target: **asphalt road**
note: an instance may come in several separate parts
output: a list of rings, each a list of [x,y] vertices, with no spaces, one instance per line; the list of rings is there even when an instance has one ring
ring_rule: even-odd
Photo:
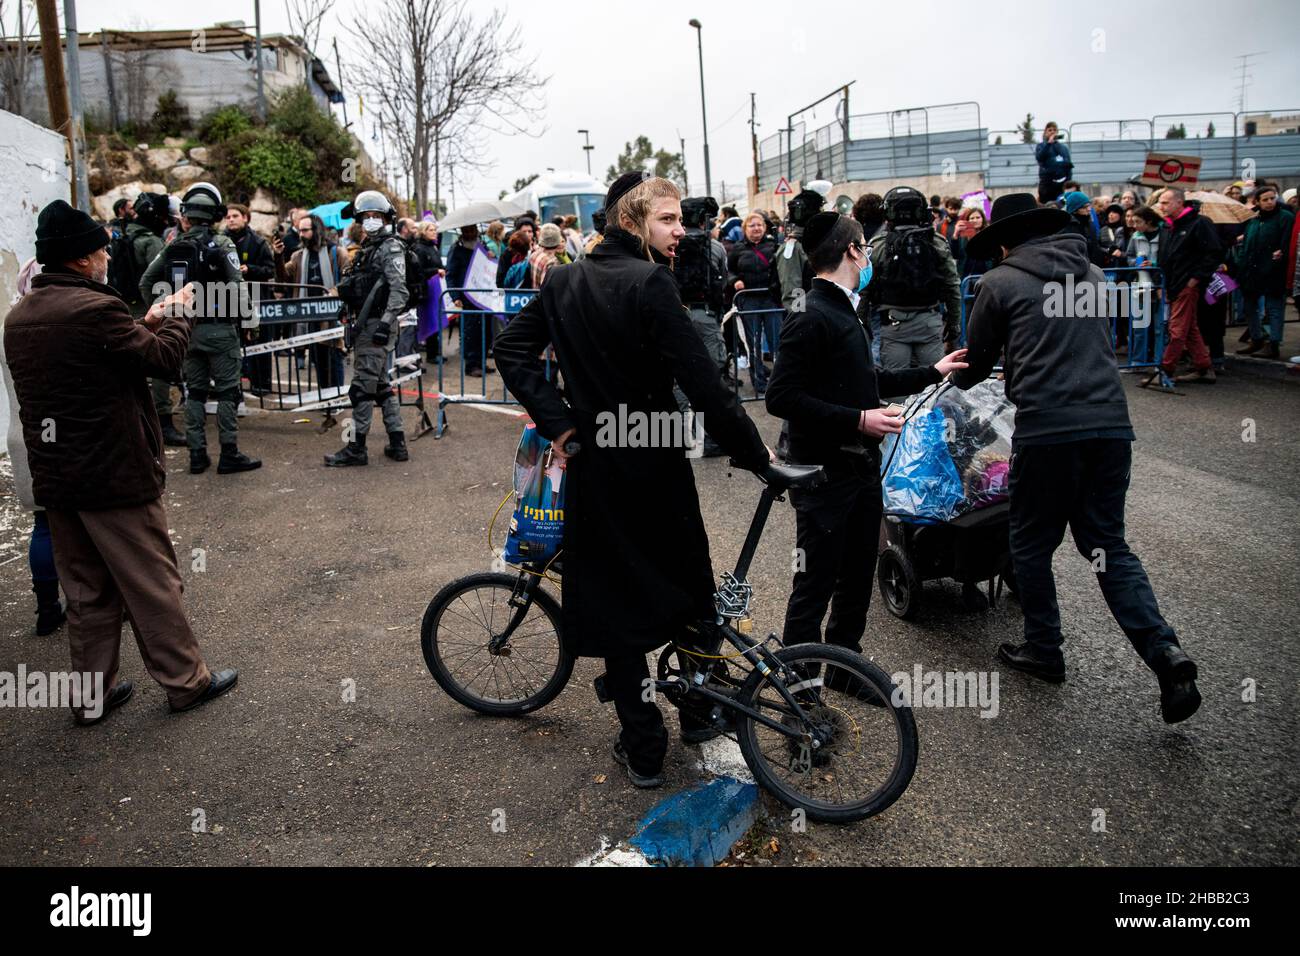
[[[122,675],[138,682],[134,699],[95,728],[76,729],[63,711],[0,709],[0,864],[569,864],[624,836],[663,793],[633,791],[608,753],[617,721],[590,688],[597,662],[582,661],[561,697],[540,713],[511,723],[475,717],[441,693],[426,671],[419,649],[419,618],[435,590],[455,576],[487,568],[486,523],[505,493],[520,422],[512,416],[455,408],[447,437],[415,441],[410,463],[392,464],[374,450],[370,467],[333,472],[318,463],[339,441],[288,414],[255,413],[242,421],[241,446],[266,460],[262,471],[239,476],[188,476],[184,451],[169,451],[168,513],[187,584],[187,605],[209,663],[241,668],[240,685],[225,698],[186,715],[171,715],[127,636]],[[1109,616],[1087,566],[1066,543],[1056,559],[1070,678],[1051,687],[1001,668],[997,717],[969,708],[917,710],[922,752],[913,785],[890,811],[856,825],[791,831],[787,811],[773,803],[736,862],[878,864],[1296,864],[1300,817],[1297,718],[1300,468],[1300,388],[1227,375],[1178,397],[1142,392],[1126,377],[1138,435],[1128,516],[1130,542],[1146,563],[1164,612],[1201,668],[1202,711],[1173,729],[1159,718],[1157,687]],[[919,619],[900,623],[873,603],[863,647],[885,670],[996,671],[996,644],[1019,634],[1021,615],[1013,602],[976,616],[961,611],[957,585],[929,584]],[[0,563],[0,670],[67,669],[66,634],[36,639],[24,560]],[[716,458],[695,464],[718,571],[734,561],[760,486]],[[781,627],[795,526],[788,505],[777,505],[752,573],[758,629]],[[0,562],[22,553],[28,524],[0,477]],[[673,741],[667,768],[670,791],[699,779],[698,752]],[[774,442],[777,423],[756,411],[764,435]],[[205,549],[206,572],[191,571],[193,549]],[[344,700],[344,681],[355,681],[356,702]]]

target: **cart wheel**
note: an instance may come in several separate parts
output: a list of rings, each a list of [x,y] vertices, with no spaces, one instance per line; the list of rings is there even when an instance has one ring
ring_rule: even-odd
[[[890,613],[902,619],[908,619],[914,616],[920,602],[921,584],[910,561],[904,551],[896,545],[891,545],[879,555],[877,573],[880,593]]]

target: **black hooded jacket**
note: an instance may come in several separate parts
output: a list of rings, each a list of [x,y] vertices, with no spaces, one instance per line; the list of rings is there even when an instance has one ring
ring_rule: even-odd
[[[1132,437],[1127,403],[1111,344],[1111,325],[1104,273],[1087,259],[1087,245],[1080,235],[1063,232],[1020,243],[981,280],[967,327],[968,368],[951,373],[954,384],[967,389],[986,379],[1005,351],[1003,364],[1008,398],[1016,405],[1015,441],[1070,440],[1070,435],[1104,432],[1113,437]]]

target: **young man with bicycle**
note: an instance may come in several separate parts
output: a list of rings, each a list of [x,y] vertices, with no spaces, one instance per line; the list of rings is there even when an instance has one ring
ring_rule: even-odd
[[[538,295],[510,322],[495,344],[499,372],[567,467],[562,593],[564,642],[575,654],[606,659],[605,690],[612,697],[623,729],[614,751],[637,787],[660,786],[668,736],[655,700],[645,654],[671,641],[691,644],[690,624],[714,618],[715,579],[686,447],[634,447],[632,442],[600,441],[597,420],[601,415],[676,413],[675,380],[715,441],[746,469],[763,471],[771,457],[752,422],[720,381],[716,366],[690,321],[669,267],[683,234],[679,189],[667,180],[629,172],[614,182],[606,196],[604,240],[578,263],[552,267]],[[719,731],[683,712],[682,729],[686,742],[699,742]],[[565,383],[563,393],[548,376],[541,354],[552,345]],[[570,458],[564,447],[575,440],[582,451]]]
[[[871,592],[882,512],[879,443],[884,436],[902,431],[897,408],[880,408],[880,395],[909,395],[941,380],[947,373],[965,367],[963,349],[945,356],[931,367],[878,372],[872,361],[870,333],[855,313],[858,298],[870,281],[873,269],[859,222],[829,210],[813,217],[803,231],[803,244],[816,277],[802,312],[791,313],[783,328],[779,352],[766,400],[768,412],[788,421],[790,457],[801,464],[823,464],[828,479],[820,488],[789,492],[797,517],[796,543],[804,565],[794,576],[783,636],[786,645],[821,641],[821,623],[829,605],[831,612],[824,640],[860,652]]]

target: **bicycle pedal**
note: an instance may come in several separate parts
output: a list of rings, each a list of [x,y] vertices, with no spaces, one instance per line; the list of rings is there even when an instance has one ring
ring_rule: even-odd
[[[612,703],[614,699],[612,694],[607,687],[607,674],[602,674],[593,679],[593,686],[597,695],[598,701],[602,703]]]

